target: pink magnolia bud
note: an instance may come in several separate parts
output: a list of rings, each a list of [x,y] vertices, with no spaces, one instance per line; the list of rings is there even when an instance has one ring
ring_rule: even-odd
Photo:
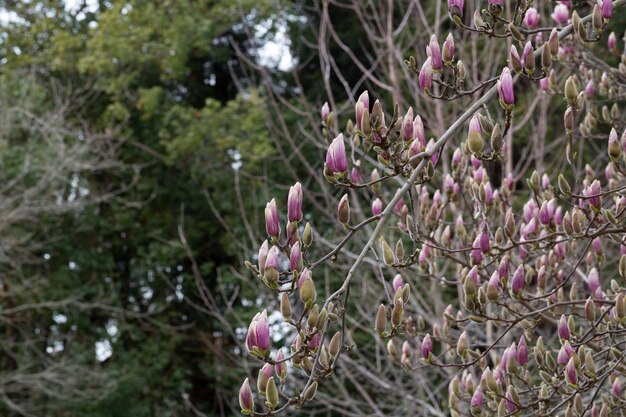
[[[447,63],[448,64],[450,64],[454,57],[455,46],[453,37],[451,33],[449,33],[444,42],[442,56],[443,54],[443,61]]]
[[[592,250],[598,255],[601,255],[603,251],[602,248],[602,242],[601,237],[597,237],[593,239],[591,245]]]
[[[269,326],[266,309],[261,313],[257,313],[252,320],[247,333],[246,340],[246,344],[248,351],[252,351],[255,347],[263,351],[267,351],[270,347]]]
[[[267,234],[271,237],[277,239],[280,234],[280,227],[277,207],[275,199],[273,199],[266,204],[265,211],[265,225]]]
[[[546,75],[546,77],[542,78],[539,81],[540,89],[543,93],[544,92],[548,91],[549,87],[549,79]]]
[[[525,15],[524,18],[524,22],[529,28],[533,29],[537,27],[539,22],[540,16],[536,9],[532,7],[527,10]]]
[[[292,271],[298,271],[302,270],[303,265],[302,258],[302,254],[300,245],[300,241],[296,241],[291,249],[290,256],[290,266]]]
[[[284,361],[284,356],[282,350],[283,349],[279,349],[277,353],[275,361],[276,361],[275,368],[276,373],[279,378],[283,381],[285,380],[287,373],[286,364]]]
[[[591,99],[594,95],[595,91],[595,84],[593,79],[590,79],[586,85],[584,90],[587,97],[587,98]]]
[[[253,399],[252,392],[250,386],[249,380],[250,379],[246,378],[241,387],[239,391],[239,402],[242,412],[252,413],[254,407],[253,403]]]
[[[375,216],[381,215],[383,210],[383,204],[382,200],[379,199],[381,198],[376,198],[372,203],[372,214]]]
[[[510,49],[510,64],[512,69],[517,72],[521,72],[522,70],[522,61],[516,48],[513,44]]]
[[[471,255],[474,261],[474,264],[480,264],[482,261],[483,257],[483,253],[481,249],[480,242],[480,235],[478,235],[473,242],[472,246]]]
[[[513,83],[511,75],[508,67],[504,67],[501,74],[500,78],[497,83],[498,90],[500,99],[502,104],[505,109],[509,109],[514,103],[514,98]]]
[[[432,69],[437,72],[443,70],[443,65],[441,52],[440,47],[437,40],[436,35],[432,34],[429,45],[427,47],[427,54],[432,60]]]
[[[562,315],[559,321],[558,326],[558,334],[560,339],[563,340],[570,340],[571,336],[568,324],[565,315]]]
[[[612,0],[602,0],[601,9],[602,17],[607,20],[611,18],[613,5],[612,4]]]
[[[427,334],[424,338],[422,342],[421,349],[421,353],[423,358],[428,360],[431,354],[433,349],[433,345],[430,334]]]
[[[598,210],[601,206],[601,186],[599,180],[594,180],[591,185],[582,190],[582,196],[584,197],[582,207],[589,205]]]
[[[563,4],[557,4],[554,9],[554,12],[550,15],[557,24],[562,25],[566,24],[569,20],[569,10],[567,6]]]
[[[328,102],[325,102],[321,108],[320,113],[322,121],[324,121],[326,124],[329,114],[330,116],[330,110]]]
[[[432,58],[429,56],[424,63],[420,70],[418,78],[418,82],[420,89],[428,93],[432,88],[432,72],[433,74]]]
[[[470,154],[470,160],[472,167],[476,170],[481,167],[481,161],[472,154],[471,156]]]
[[[498,266],[497,270],[499,278],[502,279],[508,278],[509,272],[509,260],[508,256],[505,255],[501,260]]]
[[[528,350],[526,342],[525,337],[522,335],[517,346],[517,362],[522,366],[524,366],[528,361]]]
[[[340,133],[331,143],[327,151],[326,158],[326,165],[330,173],[342,173],[347,172],[348,168],[347,158],[346,153],[343,134]]]
[[[369,112],[370,103],[369,94],[367,90],[363,91],[365,92],[362,92],[357,101],[362,103],[365,109],[367,109]]]
[[[622,391],[621,384],[618,378],[616,378],[612,385],[612,387],[611,391],[612,395],[616,397],[621,400],[622,398]]]
[[[341,199],[338,205],[337,212],[337,218],[341,224],[346,225],[350,222],[350,207],[347,193]]]
[[[525,69],[530,73],[534,72],[535,64],[534,49],[530,41],[526,43],[522,56],[522,64]]]
[[[359,184],[363,183],[363,177],[361,173],[358,168],[354,167],[353,167],[351,171],[350,179],[353,184]]]
[[[298,288],[301,288],[304,281],[308,278],[312,279],[312,275],[311,271],[307,268],[304,268],[300,274],[299,278],[298,279]]]
[[[525,270],[522,264],[516,270],[513,275],[511,283],[511,290],[514,295],[520,295],[523,290],[525,286]]]
[[[452,164],[456,166],[457,166],[461,163],[462,159],[462,153],[459,147],[453,152],[452,160]]]
[[[565,341],[562,346],[557,356],[557,364],[562,365],[566,365],[574,353],[574,351],[569,342],[570,341]]]
[[[439,158],[439,152],[435,152],[434,150],[435,146],[435,142],[433,138],[431,138],[427,143],[425,151],[431,154],[431,158],[430,159],[433,165],[437,165]]]
[[[413,108],[410,106],[403,120],[401,129],[402,135],[403,140],[408,141],[412,140],[414,136],[413,112]]]
[[[549,201],[545,201],[543,202],[539,211],[539,216],[541,224],[546,225],[550,224],[552,221],[554,217],[554,204],[551,199],[550,203]]]
[[[258,253],[258,262],[259,270],[260,274],[263,274],[265,269],[266,258],[267,258],[269,250],[269,245],[267,240],[265,240],[261,246]]]
[[[419,151],[423,150],[426,145],[426,138],[425,129],[421,117],[418,115],[416,115],[413,123],[414,125],[414,133],[415,137],[419,144]]]
[[[478,387],[474,392],[471,398],[470,404],[473,408],[477,409],[481,409],[484,405],[484,401],[483,394],[480,387]]]
[[[464,0],[448,0],[448,7],[449,11],[452,16],[457,16],[461,18],[463,17]]]
[[[320,336],[319,332],[317,333],[315,333],[311,338],[308,344],[309,349],[315,351],[320,345]]]
[[[296,222],[302,220],[302,189],[301,185],[298,181],[294,186],[290,187],[288,198],[288,217],[289,221],[294,221]]]
[[[574,362],[574,358],[572,356],[568,362],[565,369],[565,380],[568,385],[575,386],[577,385],[577,374],[576,367]]]
[[[506,409],[509,414],[514,414],[517,410],[517,406],[512,393],[511,389],[508,389],[506,395],[505,394],[506,405]]]
[[[392,285],[392,286],[394,294],[399,290],[397,289],[402,289],[404,285],[404,284],[403,280],[400,274],[398,274],[393,278]]]
[[[617,40],[615,32],[611,32],[608,37],[607,44],[608,48],[611,50],[615,50],[617,47]]]
[[[598,270],[594,267],[589,271],[587,279],[588,283],[589,290],[591,294],[595,295],[597,291],[601,286],[601,284]]]

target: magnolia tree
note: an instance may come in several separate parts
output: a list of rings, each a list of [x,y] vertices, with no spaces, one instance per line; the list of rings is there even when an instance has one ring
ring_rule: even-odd
[[[427,58],[406,57],[405,68],[416,75],[419,91],[433,103],[474,98],[437,137],[428,140],[425,120],[411,108],[401,110],[397,103],[390,113],[379,99],[372,103],[367,90],[359,96],[344,129],[337,129],[339,113],[326,104],[321,108],[322,136],[327,142],[326,159],[318,174],[334,189],[343,190],[334,211],[337,225],[345,230],[343,236],[331,243],[303,218],[303,186],[298,181],[286,195],[271,199],[264,208],[266,240],[260,243],[257,257],[246,266],[280,300],[257,313],[248,328],[244,346],[258,364],[255,381],[244,380],[238,396],[242,414],[266,416],[319,401],[324,386],[352,365],[373,382],[371,386],[394,392],[394,382],[408,400],[421,402],[424,415],[583,415],[602,416],[626,414],[622,385],[626,381],[624,280],[626,276],[626,120],[618,102],[626,100],[626,55],[619,53],[616,34],[607,30],[615,16],[626,8],[626,0],[558,1],[549,13],[528,1],[489,0],[485,9],[472,9],[461,0],[447,0],[448,12],[454,28],[443,42],[434,34],[425,46]],[[536,126],[544,132],[533,139],[526,154],[515,153],[515,119],[527,124],[540,99],[544,111],[562,112],[562,126]],[[455,47],[455,40],[466,41],[468,32],[476,45],[507,50],[508,64],[491,66],[493,73],[478,80],[467,49]],[[374,356],[369,363],[352,359],[359,354],[350,333],[364,324],[357,316],[367,312],[373,343],[386,350],[386,359]],[[355,283],[364,267],[375,271],[378,300],[375,306],[364,305]],[[315,272],[343,258],[340,285],[331,289]],[[375,392],[360,392],[378,416],[400,411]],[[268,317],[279,313],[293,338],[276,346]],[[518,159],[535,166],[523,184],[516,176]],[[403,387],[401,375],[418,375],[425,387]],[[320,255],[313,249],[320,243],[331,248]],[[537,97],[520,106],[520,95]]]

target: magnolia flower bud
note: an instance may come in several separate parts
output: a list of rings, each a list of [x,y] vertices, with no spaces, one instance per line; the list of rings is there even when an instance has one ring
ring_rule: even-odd
[[[443,45],[442,57],[444,62],[449,65],[453,59],[454,57],[455,44],[451,33],[449,33]]]
[[[573,76],[569,76],[565,83],[564,91],[566,99],[571,103],[569,104],[575,103],[576,100],[578,95],[578,90],[575,82]]]
[[[523,51],[522,60],[524,68],[528,74],[533,74],[535,69],[534,49],[531,42],[527,42]]]
[[[424,338],[422,342],[421,351],[422,357],[426,360],[430,360],[430,356],[431,356],[433,348],[433,346],[430,334],[427,334]]]
[[[469,343],[467,333],[463,331],[458,340],[456,350],[457,354],[461,357],[465,358],[469,349]]]
[[[250,385],[249,380],[250,379],[246,378],[241,387],[239,393],[239,402],[242,413],[247,414],[253,414],[254,402]]]
[[[394,264],[396,261],[395,256],[391,248],[387,242],[383,239],[382,241],[381,239],[381,247],[383,254],[383,259],[385,263],[385,264],[389,266]]]
[[[514,99],[513,83],[511,75],[508,67],[504,67],[502,71],[501,75],[497,83],[497,86],[499,94],[500,103],[505,110],[511,110],[515,100]]]
[[[469,126],[467,143],[469,148],[472,153],[477,154],[481,153],[484,146],[484,141],[482,137],[482,134],[479,120],[477,115],[474,115],[470,122]]]
[[[570,340],[571,336],[570,334],[570,330],[565,315],[562,315],[558,323],[558,333],[559,337],[562,341],[566,340]]]
[[[518,73],[522,72],[522,64],[521,59],[517,50],[515,46],[513,44],[510,49],[510,64],[513,70]]]
[[[382,200],[379,199],[381,198],[376,198],[372,203],[372,213],[374,216],[378,216],[382,214],[383,208],[383,204]]]
[[[310,386],[306,389],[303,395],[303,398],[307,401],[311,400],[315,397],[318,385],[318,381],[313,381]]]
[[[344,225],[344,226],[348,224],[350,220],[350,208],[349,203],[348,196],[346,193],[341,199],[338,205],[337,212],[337,217],[340,223]]]
[[[304,230],[302,234],[302,240],[304,247],[305,248],[306,248],[310,247],[313,241],[313,236],[312,229],[310,225],[311,224],[307,222],[305,226]]]
[[[316,292],[314,283],[311,277],[307,276],[300,284],[300,288],[299,292],[301,301],[307,306],[311,305],[315,302],[316,298]]]
[[[402,299],[399,299],[395,301],[394,306],[392,310],[391,317],[391,322],[393,327],[397,327],[401,325],[403,320],[403,314],[404,312],[403,303]]]
[[[290,187],[288,198],[288,217],[289,221],[300,221],[302,217],[302,189],[301,185],[298,181],[294,186]]]
[[[326,166],[328,170],[331,174],[338,173],[347,173],[348,169],[348,165],[345,147],[343,134],[340,133],[331,143],[327,151],[326,158]]]
[[[377,312],[375,322],[375,329],[378,335],[382,337],[386,332],[387,323],[387,319],[386,310],[383,304],[381,304],[378,309]]]
[[[287,319],[287,321],[291,319],[291,307],[289,299],[287,293],[283,292],[281,294],[280,311],[286,321]]]
[[[564,125],[567,132],[569,133],[573,132],[574,126],[574,118],[573,111],[572,107],[568,107],[564,115]]]
[[[418,84],[421,90],[425,92],[426,94],[430,94],[430,90],[432,89],[432,72],[433,74],[432,58],[429,56],[424,63],[419,72],[418,79]]]
[[[273,199],[268,203],[266,204],[265,211],[265,225],[267,234],[274,239],[278,239],[280,232],[280,227],[277,208],[275,199]]]
[[[572,356],[568,362],[564,371],[566,384],[567,383],[570,387],[576,387],[578,382],[577,377],[577,372],[576,367],[574,363],[574,359]]]
[[[270,346],[269,324],[266,309],[261,313],[257,313],[252,320],[248,329],[246,340],[246,346],[249,352],[263,354],[269,350]]]
[[[611,0],[602,0],[601,7],[601,13],[603,18],[607,20],[611,18],[612,16],[612,9],[613,5]]]

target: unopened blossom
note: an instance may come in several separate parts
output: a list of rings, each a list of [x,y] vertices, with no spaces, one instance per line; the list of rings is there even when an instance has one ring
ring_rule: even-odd
[[[608,37],[607,44],[608,48],[611,50],[615,50],[617,47],[617,38],[615,32],[611,32]]]
[[[524,17],[524,22],[529,28],[533,29],[537,27],[539,22],[540,16],[538,12],[534,7],[530,7],[526,12],[525,16]]]
[[[256,348],[265,353],[270,347],[269,326],[266,309],[262,312],[256,314],[252,320],[248,329],[246,339],[246,346],[248,351],[252,351]]]
[[[470,404],[470,405],[476,409],[480,409],[483,407],[484,403],[484,398],[481,390],[479,386],[474,392],[471,399]]]
[[[350,179],[353,184],[359,184],[363,183],[363,177],[360,171],[357,167],[353,167],[351,170]]]
[[[417,115],[414,120],[414,134],[415,138],[418,142],[419,146],[419,151],[423,150],[426,145],[426,135],[424,126],[421,117]]]
[[[280,232],[280,226],[277,207],[275,199],[273,199],[266,204],[265,211],[265,225],[267,234],[271,237],[275,239],[279,238]]]
[[[252,413],[254,407],[253,403],[253,399],[252,392],[250,386],[249,380],[250,379],[246,378],[241,387],[239,391],[239,402],[242,412]]]
[[[348,198],[348,194],[345,194],[341,199],[338,204],[337,211],[337,218],[341,224],[346,225],[350,222],[350,207]]]
[[[464,4],[464,0],[448,0],[448,9],[452,17],[453,16],[457,16],[462,19],[463,14]]]
[[[380,198],[376,198],[372,203],[372,214],[375,216],[381,215],[383,210],[383,203],[381,199]]]
[[[534,49],[530,41],[526,43],[522,56],[522,65],[528,73],[533,73],[535,68],[535,64]]]
[[[601,190],[601,186],[599,180],[594,180],[591,185],[582,190],[583,201],[582,204],[583,207],[589,205],[598,210],[601,206],[601,195],[600,197]]]
[[[276,356],[275,361],[276,362],[275,366],[275,370],[278,377],[283,381],[285,380],[287,373],[286,363],[284,361],[284,355],[282,349],[279,349]]]
[[[519,342],[517,345],[517,350],[516,354],[517,362],[522,366],[524,366],[528,361],[528,350],[525,338],[523,335],[520,338]]]
[[[258,253],[258,262],[259,270],[260,274],[263,274],[265,269],[265,264],[266,260],[269,250],[269,245],[267,240],[265,240],[261,246]]]
[[[612,385],[611,391],[612,395],[616,397],[621,400],[622,398],[622,389],[621,384],[618,378],[616,378]]]
[[[587,278],[589,291],[593,295],[595,295],[597,291],[601,286],[601,284],[598,270],[594,267],[589,271]]]
[[[297,182],[294,186],[290,187],[288,198],[288,220],[296,222],[302,220],[302,188],[300,182]]]
[[[331,174],[336,173],[343,173],[348,171],[348,165],[345,147],[343,134],[340,133],[331,143],[327,151],[326,158],[326,165],[328,169]]]
[[[329,115],[330,115],[330,108],[328,102],[325,102],[322,106],[320,112],[321,119],[326,123]]]
[[[602,0],[601,7],[602,18],[607,19],[607,20],[611,18],[613,5],[612,4],[612,0]]]
[[[557,364],[562,365],[566,365],[571,357],[575,353],[574,350],[569,342],[570,341],[565,341],[559,351],[557,357]]]
[[[422,342],[421,351],[422,357],[425,359],[429,359],[433,349],[433,345],[430,334],[427,334],[424,338]]]
[[[438,43],[436,35],[433,34],[430,39],[429,45],[427,47],[427,54],[432,60],[432,69],[437,72],[443,70],[443,65],[441,52],[440,47]]]
[[[595,84],[593,79],[590,79],[587,83],[585,87],[585,95],[590,99],[594,96],[595,92]]]
[[[525,286],[525,271],[523,265],[520,265],[516,270],[513,275],[511,282],[511,289],[514,295],[518,295],[522,292]]]
[[[554,199],[549,201],[545,201],[543,202],[539,211],[539,216],[541,224],[546,225],[550,224],[553,221],[555,212],[555,203]]]
[[[467,139],[468,146],[471,152],[475,154],[481,152],[484,146],[484,141],[482,137],[482,131],[478,115],[474,115],[470,121],[469,125],[468,134],[468,141]]]
[[[400,274],[398,274],[393,278],[392,285],[394,295],[398,290],[403,288],[404,284],[402,277]]]
[[[449,33],[444,42],[443,47],[442,54],[442,58],[445,63],[450,64],[454,57],[455,46],[453,37],[451,33]]]
[[[553,12],[551,16],[555,21],[557,24],[562,25],[566,24],[569,20],[569,10],[567,6],[559,3],[555,7]]]
[[[405,116],[404,116],[401,128],[402,136],[403,140],[408,141],[412,140],[414,137],[413,109],[411,106],[409,108]]]
[[[568,363],[565,368],[564,375],[565,373],[565,379],[568,385],[575,386],[576,386],[578,381],[577,378],[577,372],[573,356],[568,362]]]
[[[549,87],[549,79],[548,77],[544,77],[539,80],[540,90],[544,92],[548,91]]]
[[[510,109],[514,102],[514,98],[513,83],[511,75],[508,67],[504,67],[502,71],[501,75],[497,83],[497,86],[501,103],[505,109]]]
[[[512,69],[517,72],[521,72],[522,70],[522,61],[515,45],[510,46],[510,60],[509,58],[510,64]]]
[[[302,269],[303,265],[302,258],[301,246],[300,241],[296,241],[293,245],[290,252],[290,267],[292,271],[298,270],[298,271]]]
[[[429,92],[432,88],[432,75],[433,71],[432,58],[429,56],[424,63],[419,72],[418,79],[418,83],[421,90],[426,92],[428,90]]]
[[[563,340],[570,340],[571,336],[569,327],[565,315],[562,315],[558,323],[558,334],[560,339]]]

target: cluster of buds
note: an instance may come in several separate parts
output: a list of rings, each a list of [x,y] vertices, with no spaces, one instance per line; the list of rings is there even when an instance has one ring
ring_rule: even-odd
[[[426,47],[427,56],[419,70],[412,56],[405,64],[418,75],[418,85],[427,96],[449,100],[478,92],[484,86],[493,85],[492,98],[497,92],[505,119],[491,118],[487,104],[479,113],[463,115],[462,123],[469,121],[466,139],[455,149],[441,151],[442,143],[427,138],[424,121],[410,106],[402,116],[397,105],[390,118],[379,99],[371,105],[368,91],[360,94],[345,132],[332,132],[335,118],[326,102],[319,111],[328,146],[322,175],[336,187],[350,189],[337,200],[336,220],[350,231],[343,241],[321,260],[337,259],[345,242],[371,221],[384,221],[393,216],[399,221],[370,240],[379,242],[379,253],[370,261],[386,273],[393,270],[391,283],[383,278],[383,296],[367,314],[376,334],[386,341],[388,355],[406,371],[426,370],[447,377],[456,370],[447,388],[450,415],[549,415],[565,411],[565,415],[608,415],[623,408],[623,339],[626,335],[626,308],[622,283],[626,276],[626,195],[626,127],[619,104],[603,104],[624,97],[623,78],[626,74],[626,57],[617,69],[573,64],[582,47],[580,43],[599,39],[614,13],[611,1],[598,0],[589,18],[582,20],[569,1],[557,1],[551,17],[561,28],[538,28],[542,16],[531,1],[517,1],[513,21],[506,21],[503,0],[489,0],[486,10],[475,10],[473,26],[466,26],[464,0],[448,0],[449,15],[457,27],[495,38],[513,38],[523,49],[521,57],[515,44],[508,49],[509,65],[473,90],[464,91],[466,66],[455,56],[455,35],[450,32],[441,46],[434,34]],[[266,239],[259,248],[257,265],[247,264],[267,287],[280,295],[280,312],[295,334],[285,358],[282,347],[273,354],[267,311],[258,312],[250,324],[245,341],[248,353],[264,362],[256,380],[258,395],[265,398],[266,416],[281,411],[280,404],[301,406],[315,396],[320,382],[331,373],[344,346],[346,305],[352,270],[340,288],[321,304],[312,273],[317,264],[310,259],[313,233],[308,223],[301,228],[303,189],[298,182],[290,188],[287,201],[287,222],[283,230],[275,198],[265,208]],[[516,102],[514,77],[539,80],[540,89],[565,98],[564,128],[568,139],[566,157],[578,175],[570,186],[567,169],[552,177],[534,170],[522,185],[525,167],[500,175],[497,169],[514,142],[502,139],[510,134]],[[586,138],[601,139],[608,149],[594,158],[608,160],[602,181],[590,166],[575,165],[574,140]],[[423,294],[439,287],[451,303],[440,315],[421,315],[438,305]],[[241,386],[239,401],[243,414],[257,414],[249,378]],[[302,390],[285,390],[289,362],[292,372],[300,372],[307,380]],[[398,196],[386,188],[392,178],[402,181],[410,178],[408,194]],[[356,191],[365,189],[372,216],[358,223],[361,204]],[[559,81],[557,63],[573,70]],[[364,170],[371,150],[376,156],[371,172]],[[558,39],[570,22],[576,35]],[[618,48],[614,33],[608,38],[608,49],[613,52]],[[354,147],[349,165],[346,145]],[[518,107],[525,100],[518,89]],[[416,287],[421,296],[409,298]],[[619,262],[607,262],[619,253]],[[434,169],[443,165],[441,176]]]

